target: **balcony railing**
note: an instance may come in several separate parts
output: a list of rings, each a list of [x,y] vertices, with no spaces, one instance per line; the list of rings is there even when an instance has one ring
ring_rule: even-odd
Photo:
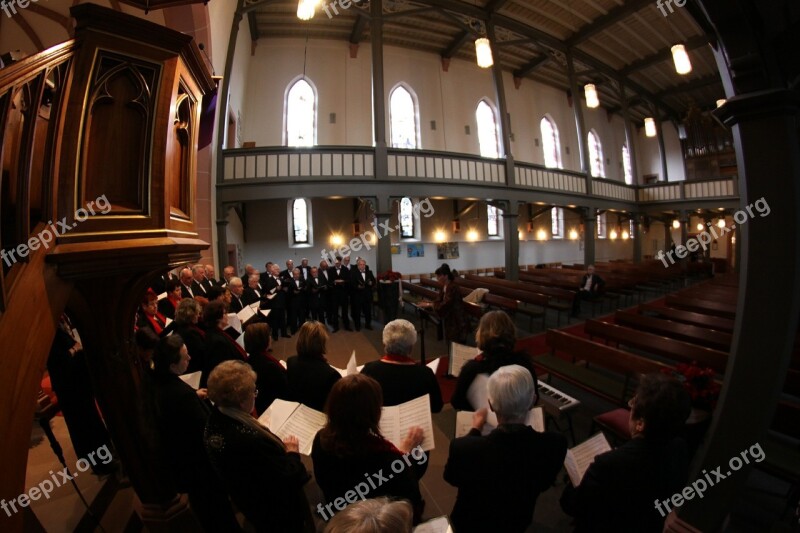
[[[420,150],[389,149],[387,160],[387,179],[402,181],[418,181],[505,187],[507,183],[513,187],[583,196],[587,196],[587,176],[583,173],[515,161],[513,181],[506,178],[507,166],[504,159],[490,159],[468,154]],[[223,151],[224,171],[221,183],[244,182],[250,180],[280,183],[291,181],[373,180],[376,176],[374,147],[317,146],[312,148],[271,147],[227,150]],[[731,199],[737,196],[734,177],[699,181],[661,183],[636,187],[613,179],[591,178],[591,196],[629,203],[652,203],[724,198]]]

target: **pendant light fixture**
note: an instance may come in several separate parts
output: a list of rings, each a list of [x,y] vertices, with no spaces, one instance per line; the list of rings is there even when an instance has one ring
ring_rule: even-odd
[[[478,66],[482,68],[488,68],[493,66],[493,59],[490,41],[485,37],[481,37],[475,40],[475,48]]]
[[[646,117],[644,120],[645,129],[645,133],[647,137],[656,137],[656,128],[654,120],[652,117]]]
[[[598,95],[595,84],[589,83],[584,86],[586,102],[587,108],[597,108],[599,105],[599,100]]]
[[[297,17],[301,20],[306,21],[311,19],[314,17],[317,0],[299,0],[298,3],[297,13]]]
[[[675,67],[678,74],[685,75],[692,71],[692,66],[687,52],[683,44],[677,44],[671,47],[671,50]]]

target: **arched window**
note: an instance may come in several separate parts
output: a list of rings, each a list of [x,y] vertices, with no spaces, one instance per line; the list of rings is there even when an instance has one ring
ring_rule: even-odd
[[[607,235],[606,219],[605,214],[598,214],[596,219],[597,221],[596,226],[597,224],[597,237],[601,239],[606,239]]]
[[[551,231],[553,239],[562,239],[564,236],[564,212],[563,208],[557,207],[553,207],[551,210]]]
[[[314,146],[316,141],[316,94],[310,83],[304,79],[299,79],[288,89],[286,100],[286,145],[293,147]]]
[[[635,222],[632,218],[630,221],[629,219],[629,237],[634,240],[636,226]]]
[[[545,167],[554,168],[561,168],[560,145],[558,130],[553,120],[547,116],[541,119],[540,126]]]
[[[478,135],[481,157],[494,158],[499,158],[499,150],[497,124],[495,113],[493,109],[485,100],[481,100],[476,109],[476,118],[478,130]]]
[[[629,149],[628,149],[627,145],[623,144],[622,149],[622,157],[625,183],[631,185],[633,184],[633,178],[631,162]]]
[[[391,144],[393,148],[414,149],[418,148],[418,134],[419,130],[417,119],[415,100],[411,93],[404,87],[400,85],[393,90],[390,96],[390,116]]]
[[[292,201],[291,208],[293,244],[309,244],[309,212],[307,200],[303,199],[296,199]]]
[[[401,231],[401,238],[415,238],[415,225],[413,204],[410,198],[405,197],[400,201],[399,210],[399,219]]]
[[[496,207],[492,205],[487,205],[487,235],[490,237],[500,237],[500,223],[501,211]]]
[[[590,167],[591,175],[595,177],[605,177],[602,147],[598,135],[591,129],[588,134],[588,146],[590,162]]]

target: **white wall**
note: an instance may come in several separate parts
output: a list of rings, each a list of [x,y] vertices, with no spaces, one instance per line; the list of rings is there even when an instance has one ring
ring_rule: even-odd
[[[305,76],[318,90],[317,145],[372,145],[371,50],[365,46],[360,46],[357,58],[350,58],[349,43],[329,40],[309,40],[306,55],[304,39],[271,39],[259,41],[246,78],[244,141],[255,141],[257,146],[279,146],[284,144],[284,101],[288,85],[303,74],[305,56]],[[391,90],[402,81],[417,95],[421,143],[423,149],[479,154],[475,109],[481,99],[486,98],[496,107],[497,101],[491,72],[468,61],[452,60],[447,72],[443,72],[439,55],[386,46],[384,50],[385,99],[387,111],[387,140],[391,140],[387,103]],[[511,73],[504,73],[503,78],[514,140],[510,148],[516,160],[543,164],[542,147],[534,145],[540,136],[539,122],[546,112],[551,115],[559,130],[564,169],[581,170],[575,121],[565,92],[527,79],[516,90]],[[616,115],[609,121],[605,109],[584,110],[587,127],[595,129],[602,141],[607,179],[622,180],[621,151],[624,140],[623,121]],[[336,124],[330,124],[330,113],[336,113]],[[436,130],[431,130],[431,121],[436,121]],[[470,134],[465,133],[465,126],[469,126]]]
[[[637,149],[636,155],[640,178],[646,174],[657,174],[659,181],[663,180],[661,162],[657,137],[647,138],[643,127],[635,134],[636,140],[635,144]],[[681,146],[677,131],[671,122],[666,122],[661,125],[667,157],[667,165],[668,181],[684,181],[686,176]]]

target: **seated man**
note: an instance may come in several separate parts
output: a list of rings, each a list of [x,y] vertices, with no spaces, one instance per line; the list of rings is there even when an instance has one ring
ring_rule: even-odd
[[[587,272],[583,277],[580,284],[579,289],[573,301],[572,316],[577,317],[580,310],[581,300],[586,299],[593,299],[598,298],[605,285],[605,281],[598,275],[594,274],[595,269],[593,264],[587,267]]]
[[[538,495],[550,487],[561,469],[568,448],[564,435],[549,432],[541,433],[524,424],[529,411],[536,401],[535,386],[529,370],[518,365],[501,366],[489,379],[488,386],[489,403],[498,420],[498,427],[487,436],[481,436],[481,429],[486,421],[487,409],[480,409],[473,417],[473,427],[466,436],[454,439],[450,445],[448,461],[444,473],[444,480],[458,488],[457,500],[450,516],[454,530],[460,532],[501,531],[505,533],[524,532],[531,524]]]

